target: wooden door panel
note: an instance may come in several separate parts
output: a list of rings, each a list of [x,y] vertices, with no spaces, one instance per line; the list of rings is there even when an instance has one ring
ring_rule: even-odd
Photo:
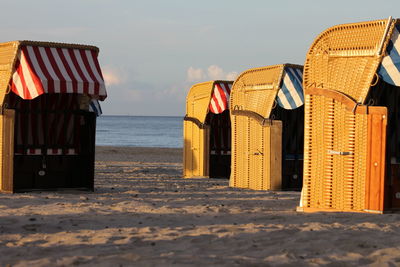
[[[368,117],[368,135],[367,170],[367,176],[365,188],[365,208],[366,210],[383,212],[385,199],[385,170],[386,140],[387,118],[387,109],[380,107],[371,107]]]
[[[1,170],[1,190],[7,192],[13,192],[13,170],[14,148],[14,125],[15,111],[10,109],[5,109],[2,118],[2,123],[1,136],[2,134],[1,143],[1,151],[2,155],[1,160]]]
[[[256,121],[250,118],[250,133],[249,131],[250,146],[248,150],[249,154],[249,189],[262,190],[263,188],[263,181],[264,177],[265,167],[263,163],[264,153],[264,130],[262,126]]]

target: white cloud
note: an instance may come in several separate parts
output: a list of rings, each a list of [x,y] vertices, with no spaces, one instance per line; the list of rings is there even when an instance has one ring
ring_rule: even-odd
[[[207,71],[202,70],[204,69],[191,67],[187,70],[187,81],[190,82],[197,82],[211,80],[235,80],[238,75],[238,73],[234,71],[229,72],[225,72],[222,68],[216,65],[212,65],[207,68]]]
[[[211,80],[215,80],[224,79],[224,73],[223,69],[216,65],[210,65],[207,70],[208,76]]]
[[[187,69],[187,79],[189,82],[198,81],[199,81],[205,78],[205,76],[204,71],[200,68],[197,69],[192,67],[189,67],[188,71]]]
[[[237,79],[235,78],[237,78],[239,74],[238,72],[233,71],[231,72],[230,72],[225,75],[225,79],[227,80],[231,80],[233,81]]]
[[[124,75],[112,67],[106,66],[102,68],[103,79],[104,78],[106,86],[118,85],[122,84],[125,80],[123,76],[125,76]]]

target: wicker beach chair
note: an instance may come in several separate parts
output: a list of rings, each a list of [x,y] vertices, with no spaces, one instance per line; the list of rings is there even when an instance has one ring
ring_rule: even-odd
[[[97,59],[98,48],[93,46],[29,41],[16,41],[0,44],[0,191],[7,192],[15,192],[35,190],[68,188],[93,190],[94,178],[94,160],[96,115],[94,111],[101,111],[98,100],[104,100],[106,96],[105,86]]]
[[[302,65],[283,64],[247,70],[238,77],[233,86],[231,96],[232,149],[232,157],[230,186],[234,187],[247,188],[258,190],[295,189],[301,188],[303,133],[303,118]]]
[[[218,80],[201,83],[193,85],[188,94],[186,102],[186,115],[184,119],[184,158],[183,178],[203,177],[224,178],[229,178],[230,172],[231,143],[230,132],[229,101],[230,91],[233,81],[222,81]]]
[[[348,211],[381,213],[386,210],[400,207],[400,171],[398,162],[399,154],[399,130],[397,126],[399,115],[398,103],[399,79],[397,85],[394,81],[399,75],[400,66],[396,66],[390,56],[393,45],[397,41],[397,48],[400,52],[400,41],[398,36],[399,20],[390,19],[334,26],[321,33],[314,42],[308,52],[305,63],[303,85],[305,92],[305,130],[303,187],[299,210],[308,212],[317,211]]]

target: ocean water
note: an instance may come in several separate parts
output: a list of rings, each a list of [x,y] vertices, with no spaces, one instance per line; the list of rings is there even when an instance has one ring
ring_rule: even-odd
[[[183,117],[149,116],[105,116],[103,115],[97,118],[96,135],[96,145],[103,146],[120,146],[143,147],[154,147],[177,148],[183,148]]]

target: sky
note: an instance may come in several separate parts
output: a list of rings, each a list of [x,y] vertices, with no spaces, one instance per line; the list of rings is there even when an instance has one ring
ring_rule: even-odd
[[[390,16],[400,19],[400,0],[375,1],[367,0],[343,0],[329,1],[321,0],[281,1],[251,0],[244,1],[232,0],[71,0],[66,1],[52,0],[0,0],[0,42],[19,40],[50,41],[94,45],[100,48],[99,60],[106,84],[108,96],[102,105],[104,115],[184,116],[186,95],[193,84],[200,82],[217,79],[233,80],[242,72],[250,68],[286,63],[303,64],[308,48],[319,33],[332,26],[339,24],[388,18]]]

